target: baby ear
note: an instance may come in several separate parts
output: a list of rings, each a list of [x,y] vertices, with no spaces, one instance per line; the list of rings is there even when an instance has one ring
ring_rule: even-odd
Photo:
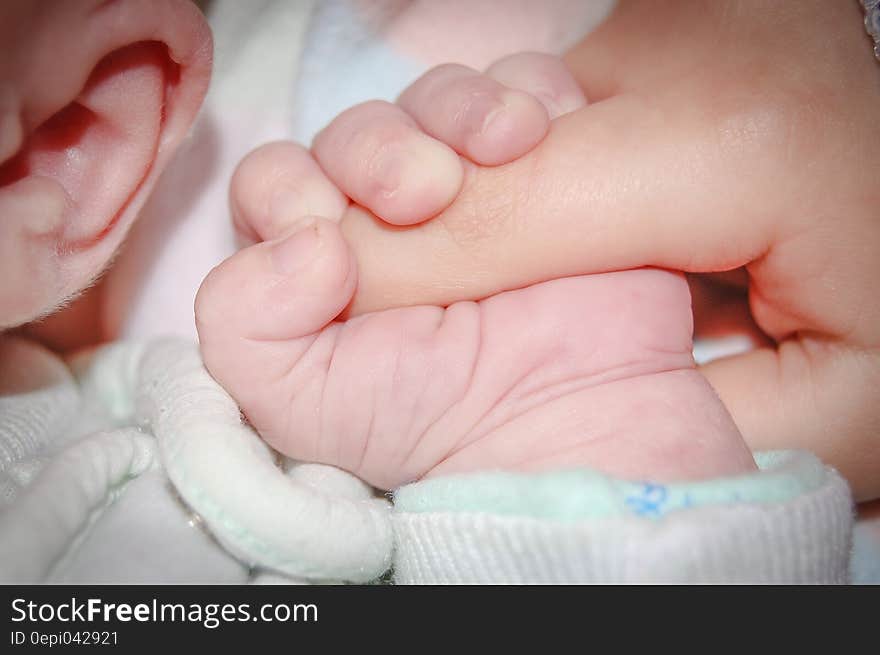
[[[30,85],[19,82],[18,108],[4,115],[17,117],[19,130],[5,130],[15,138],[0,139],[8,158],[0,167],[0,277],[11,282],[0,289],[0,328],[21,324],[46,313],[90,283],[115,253],[160,173],[189,128],[205,94],[211,71],[211,34],[195,7],[175,0],[166,0],[152,5],[133,0],[108,6],[105,17],[109,30],[104,30],[103,56],[99,53],[77,79],[76,66],[60,61],[51,60],[41,51],[44,67],[33,66],[39,74]],[[101,46],[83,42],[84,59]],[[51,96],[42,89],[55,89],[53,102],[38,102]]]
[[[61,251],[78,251],[100,238],[144,181],[157,154],[162,125],[165,88],[178,74],[170,62],[164,44],[146,41],[115,51],[101,60],[76,98],[36,128],[26,138],[14,159],[1,169],[0,184],[9,192],[36,193],[43,197],[32,199],[30,218],[29,231],[53,237]],[[46,191],[61,195],[63,202],[46,203]],[[23,209],[29,205],[27,196],[19,196],[17,205]],[[36,212],[41,214],[39,222],[32,222]]]

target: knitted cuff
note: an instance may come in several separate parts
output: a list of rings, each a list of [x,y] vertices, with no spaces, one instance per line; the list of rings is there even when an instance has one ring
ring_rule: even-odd
[[[730,481],[741,487],[763,485],[774,493],[744,501],[735,500],[679,507],[658,517],[613,511],[586,512],[580,517],[548,508],[549,518],[533,512],[538,503],[524,503],[525,511],[518,513],[498,508],[497,498],[490,499],[488,511],[478,510],[479,499],[469,499],[470,507],[463,511],[462,496],[446,491],[446,507],[437,497],[439,479],[410,485],[397,494],[393,523],[395,536],[394,581],[400,584],[473,583],[732,583],[847,583],[853,516],[852,501],[847,484],[834,470],[824,466],[810,453],[792,452],[758,458],[761,472]],[[527,499],[530,487],[547,502],[547,484],[530,484],[530,476],[522,475],[518,499]],[[572,479],[567,491],[560,487],[557,506],[576,496],[584,497],[583,483]],[[780,485],[766,482],[778,476],[799,481],[782,494]],[[475,491],[474,476],[462,476],[457,481]],[[441,484],[456,485],[456,480],[448,479]]]

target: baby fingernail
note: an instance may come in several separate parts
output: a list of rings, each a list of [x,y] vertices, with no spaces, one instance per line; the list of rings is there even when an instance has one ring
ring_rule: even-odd
[[[287,236],[283,237],[271,246],[270,254],[275,271],[287,276],[296,274],[306,269],[317,256],[320,241],[319,226],[314,218],[306,218],[294,224]]]
[[[551,120],[581,108],[587,105],[586,99],[582,94],[572,93],[555,96],[548,94],[538,93],[536,95],[548,111]]]
[[[492,123],[496,121],[499,117],[507,111],[506,103],[496,100],[485,99],[478,107],[472,107],[471,110],[475,120],[471,120],[471,132],[477,136],[485,134],[489,129]]]
[[[268,205],[268,214],[271,220],[278,221],[289,220],[304,214],[304,205],[302,194],[286,189],[278,189],[271,198]]]
[[[378,187],[383,197],[388,198],[393,197],[400,187],[400,182],[401,174],[404,168],[404,163],[400,152],[389,148],[379,152],[371,163],[369,175],[372,180]]]
[[[488,112],[485,117],[479,133],[484,134],[489,133],[492,128],[493,123],[497,123],[503,117],[511,115],[515,116],[521,111],[520,107],[530,102],[530,99],[520,92],[512,91],[505,91],[501,96],[500,102],[495,108]]]

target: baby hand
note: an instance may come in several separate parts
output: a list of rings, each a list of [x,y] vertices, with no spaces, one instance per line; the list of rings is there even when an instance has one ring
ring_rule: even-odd
[[[589,467],[626,478],[665,481],[729,475],[751,470],[755,464],[725,409],[692,363],[689,293],[682,276],[653,269],[561,279],[498,295],[479,302],[459,302],[446,309],[428,306],[392,309],[334,323],[355,292],[358,268],[337,224],[324,219],[305,219],[286,237],[244,249],[212,271],[198,293],[196,315],[204,361],[210,372],[236,399],[255,428],[276,449],[292,458],[340,466],[379,488],[390,489],[425,476],[492,469],[531,471]]]
[[[257,149],[243,160],[233,177],[230,194],[233,217],[239,234],[249,243],[279,237],[299,216],[314,215],[340,220],[344,213],[367,212],[391,225],[410,225],[424,221],[443,211],[457,198],[467,171],[477,166],[496,166],[514,161],[534,148],[546,136],[551,119],[587,104],[579,87],[559,57],[535,53],[522,53],[497,61],[483,75],[462,65],[450,64],[433,68],[404,91],[396,104],[379,101],[365,102],[342,113],[315,137],[311,153],[295,143],[273,142]]]

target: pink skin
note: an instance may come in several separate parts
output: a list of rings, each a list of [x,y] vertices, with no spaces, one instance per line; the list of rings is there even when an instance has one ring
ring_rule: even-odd
[[[446,64],[432,69],[404,91],[398,101],[401,107],[415,116],[424,131],[447,144],[464,156],[480,165],[496,165],[506,163],[534,147],[544,136],[549,126],[547,109],[531,94],[503,85],[492,77],[491,72],[483,74],[458,64]]]
[[[429,219],[449,206],[460,192],[466,161],[489,167],[510,162],[532,150],[546,135],[550,119],[586,105],[586,100],[560,59],[536,53],[522,53],[499,60],[483,74],[463,66],[450,64],[435,67],[405,90],[396,105],[378,101],[363,103],[340,114],[313,141],[313,155],[338,190],[393,225],[409,225]]]
[[[0,4],[0,212],[0,279],[0,329],[15,326],[52,312],[95,280],[116,252],[157,179],[188,130],[207,89],[211,64],[211,33],[201,13],[187,0],[50,1],[8,0]],[[63,332],[75,332],[78,326],[64,325]]]
[[[237,170],[230,190],[236,223],[242,233],[264,241],[241,251],[212,271],[197,294],[196,315],[204,361],[213,376],[237,399],[253,425],[270,444],[293,458],[337,465],[386,490],[427,476],[491,469],[532,471],[590,467],[629,479],[689,480],[754,471],[754,462],[730,416],[692,361],[690,294],[682,275],[654,269],[566,278],[447,307],[419,306],[381,311],[341,320],[357,289],[359,256],[347,244],[339,223],[370,212],[356,205],[347,206],[341,193],[371,187],[369,160],[389,126],[407,130],[403,140],[421,138],[412,125],[431,125],[433,135],[465,156],[458,115],[472,107],[468,95],[451,94],[463,111],[433,112],[435,69],[401,96],[412,120],[385,104],[360,105],[333,122],[316,144],[317,165],[307,151],[293,144],[273,143],[252,153]],[[547,74],[560,66],[542,55],[524,55],[513,67],[502,62],[492,68],[510,83],[535,92],[550,116],[584,104],[566,75]],[[351,157],[350,138],[352,123],[368,131],[379,125],[372,137],[355,140],[360,156]],[[402,187],[397,210],[427,210]],[[500,152],[511,142],[499,131],[480,147]],[[499,164],[522,154],[531,136],[500,158]],[[361,196],[373,211],[389,207],[367,193]],[[453,166],[439,185],[458,183]],[[494,77],[475,84],[467,73],[469,88],[496,84]],[[327,218],[308,217],[318,206]],[[282,196],[285,215],[276,213]]]
[[[491,469],[532,471],[590,467],[627,478],[667,481],[731,475],[754,469],[754,464],[734,424],[691,359],[690,295],[682,276],[653,269],[561,279],[494,296],[480,302],[459,302],[445,309],[427,306],[387,310],[333,323],[350,300],[357,285],[357,266],[336,223],[322,219],[305,219],[291,235],[243,250],[212,271],[197,297],[197,321],[204,360],[212,375],[235,397],[254,426],[271,445],[293,458],[343,467],[385,490],[426,476]]]

